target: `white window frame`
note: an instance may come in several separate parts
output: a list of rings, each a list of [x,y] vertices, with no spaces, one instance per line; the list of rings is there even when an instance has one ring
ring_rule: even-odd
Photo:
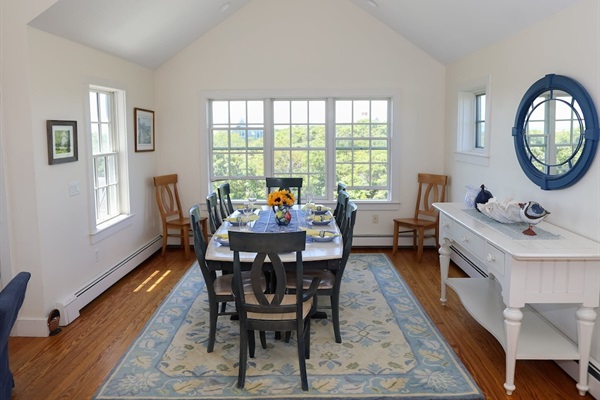
[[[209,154],[207,158],[208,180],[208,192],[213,190],[211,181],[213,174],[211,162],[212,141],[209,124],[208,105],[211,100],[263,100],[267,102],[274,100],[326,100],[327,115],[326,128],[326,160],[335,160],[334,102],[341,99],[356,100],[362,99],[370,100],[386,98],[390,101],[389,118],[388,122],[390,131],[388,142],[388,195],[386,200],[356,200],[363,203],[386,204],[392,204],[393,194],[393,162],[392,158],[394,142],[393,133],[398,126],[391,121],[397,120],[399,99],[397,92],[389,90],[359,91],[337,90],[326,91],[314,90],[307,91],[303,90],[285,91],[245,91],[208,91],[200,93],[200,104],[201,110],[207,110],[200,113],[200,119],[207,132],[209,147]],[[272,176],[273,161],[272,156],[272,143],[273,127],[270,108],[265,102],[265,176]],[[335,184],[335,169],[334,163],[326,162],[326,188],[334,188]],[[327,190],[325,197],[317,200],[335,201],[335,195],[333,190]]]
[[[489,75],[462,85],[459,89],[458,94],[457,138],[457,147],[455,155],[456,160],[484,166],[488,166],[489,162],[491,142],[491,75]],[[476,96],[484,93],[486,97],[485,116],[484,147],[476,147]]]
[[[94,244],[108,237],[118,231],[132,224],[130,209],[129,185],[127,149],[127,131],[126,94],[125,90],[112,87],[89,84],[86,91],[86,109],[88,141],[90,180],[89,194],[90,204],[90,213],[89,217],[91,229],[90,234],[90,243]],[[116,156],[118,189],[117,188],[118,204],[118,213],[113,217],[104,221],[98,221],[96,208],[95,171],[91,135],[90,93],[94,91],[100,91],[112,94],[112,108],[113,116],[112,120],[114,151]]]

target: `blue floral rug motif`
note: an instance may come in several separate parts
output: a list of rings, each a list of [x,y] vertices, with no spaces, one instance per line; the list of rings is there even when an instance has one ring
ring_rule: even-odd
[[[352,254],[345,271],[340,300],[342,344],[336,344],[330,319],[313,320],[311,327],[311,357],[307,362],[309,392],[302,392],[298,367],[295,334],[288,344],[267,333],[268,349],[262,349],[257,340],[256,357],[249,360],[245,388],[236,388],[238,368],[239,323],[226,317],[219,317],[215,347],[212,353],[205,352],[208,335],[208,308],[204,282],[198,267],[194,264],[159,308],[100,388],[95,399],[283,399],[484,399],[483,395],[468,372],[433,324],[395,269],[388,257],[382,254]]]

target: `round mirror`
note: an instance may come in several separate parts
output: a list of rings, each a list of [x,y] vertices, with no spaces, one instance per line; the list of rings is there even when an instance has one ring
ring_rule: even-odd
[[[545,190],[565,188],[573,184],[583,176],[591,164],[596,151],[599,133],[597,112],[590,96],[580,84],[572,79],[564,76],[551,74],[535,82],[525,94],[518,108],[513,129],[514,144],[518,160],[524,172],[532,181]]]

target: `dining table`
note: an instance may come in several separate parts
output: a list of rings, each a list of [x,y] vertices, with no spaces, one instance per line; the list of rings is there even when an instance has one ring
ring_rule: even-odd
[[[231,231],[246,231],[255,233],[276,232],[285,232],[301,230],[307,230],[307,238],[306,247],[302,254],[303,265],[305,270],[314,269],[328,269],[334,271],[339,269],[343,251],[343,245],[341,233],[331,213],[331,209],[322,208],[326,212],[317,214],[321,216],[320,221],[312,221],[309,217],[308,206],[295,205],[290,209],[291,219],[289,225],[284,226],[278,225],[275,221],[275,213],[270,207],[264,206],[256,207],[250,215],[244,215],[242,209],[238,209],[231,215],[224,219],[223,223],[210,239],[205,257],[209,270],[232,270],[233,260],[233,253],[225,242],[219,239]],[[243,263],[252,263],[257,253],[241,252],[239,260]],[[295,262],[295,253],[291,252],[280,254],[282,261],[291,265]],[[239,217],[249,221],[247,225],[239,224]],[[320,236],[333,236],[328,242]],[[319,235],[322,230],[323,234]]]

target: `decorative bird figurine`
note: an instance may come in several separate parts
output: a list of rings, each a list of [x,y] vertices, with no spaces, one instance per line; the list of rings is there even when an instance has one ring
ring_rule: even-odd
[[[535,236],[536,234],[532,227],[542,221],[550,212],[546,210],[537,202],[530,201],[525,203],[519,203],[520,209],[520,216],[521,220],[530,225],[527,229],[523,231],[523,234],[531,236]]]

